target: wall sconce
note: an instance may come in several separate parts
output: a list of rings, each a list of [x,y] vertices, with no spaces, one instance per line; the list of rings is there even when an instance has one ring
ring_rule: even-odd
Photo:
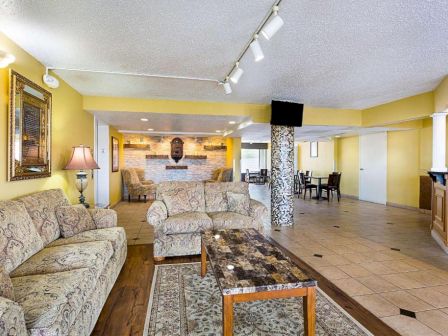
[[[5,68],[9,66],[10,64],[14,63],[16,59],[14,55],[11,54],[3,51],[0,51],[0,68]]]

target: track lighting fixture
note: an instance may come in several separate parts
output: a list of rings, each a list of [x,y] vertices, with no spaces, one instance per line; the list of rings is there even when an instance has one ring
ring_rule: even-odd
[[[244,71],[239,66],[239,62],[236,62],[235,67],[235,69],[230,77],[230,80],[235,84],[237,84],[242,75],[243,75]]]
[[[278,15],[279,7],[277,6],[273,6],[272,12],[273,14],[271,20],[262,28],[261,33],[267,40],[270,40],[278,31],[283,25],[284,23],[283,19]]]
[[[5,68],[7,67],[15,61],[15,56],[9,53],[2,51],[0,51],[0,68]]]
[[[225,83],[224,81],[222,84],[224,88],[225,94],[227,95],[232,93],[232,89],[230,83],[228,81],[229,77],[226,77]]]
[[[44,75],[43,76],[43,82],[49,87],[53,89],[55,89],[59,87],[59,83],[58,79],[53,76],[49,75],[48,72],[48,70],[50,69],[46,68],[46,71]]]
[[[254,37],[253,41],[250,44],[250,48],[254,56],[254,57],[255,62],[262,61],[260,60],[264,59],[264,54],[261,48],[260,44],[258,40],[258,34],[255,34]]]

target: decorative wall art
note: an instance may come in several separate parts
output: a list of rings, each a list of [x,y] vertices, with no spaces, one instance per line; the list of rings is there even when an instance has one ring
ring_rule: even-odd
[[[52,97],[51,93],[14,71],[10,69],[10,77],[8,125],[8,181],[12,181],[47,177],[51,176],[51,119]]]
[[[116,138],[112,136],[112,172],[118,172],[119,170],[119,140]]]
[[[310,157],[315,158],[319,157],[318,156],[318,143],[317,141],[314,141],[310,142]]]

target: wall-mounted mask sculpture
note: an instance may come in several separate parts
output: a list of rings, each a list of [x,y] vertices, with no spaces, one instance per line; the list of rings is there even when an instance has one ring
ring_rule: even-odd
[[[184,143],[179,137],[175,138],[171,141],[171,158],[177,163],[182,159],[183,155],[183,145]]]

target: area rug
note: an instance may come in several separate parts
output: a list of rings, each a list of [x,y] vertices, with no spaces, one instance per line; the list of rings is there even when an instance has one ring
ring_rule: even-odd
[[[200,263],[183,264],[157,265],[155,271],[146,321],[144,336],[222,335],[221,296],[215,279],[210,270],[204,278],[200,278]],[[303,335],[303,321],[302,298],[289,298],[234,304],[234,335],[249,336],[249,335],[272,336]],[[316,308],[316,335],[323,336],[357,336],[372,335],[320,290],[318,290]]]

